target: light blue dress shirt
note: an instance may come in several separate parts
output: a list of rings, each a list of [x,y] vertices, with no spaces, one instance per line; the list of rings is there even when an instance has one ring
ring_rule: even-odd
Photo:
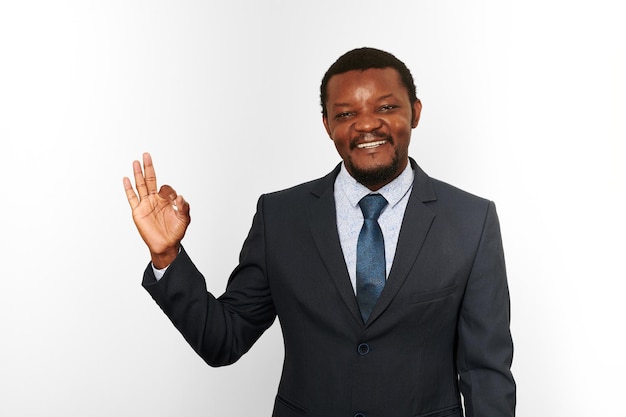
[[[382,230],[385,247],[386,275],[388,277],[394,258],[402,222],[413,184],[414,173],[409,163],[403,172],[391,182],[378,190],[373,192],[363,185],[357,182],[347,171],[343,163],[340,172],[335,180],[334,193],[336,207],[337,225],[341,246],[353,288],[356,294],[356,253],[358,237],[363,223],[363,215],[358,203],[365,196],[371,193],[381,194],[388,202],[378,218],[378,222]]]

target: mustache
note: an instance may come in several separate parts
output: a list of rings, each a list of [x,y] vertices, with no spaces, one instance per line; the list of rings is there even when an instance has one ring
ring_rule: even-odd
[[[355,149],[359,143],[385,140],[391,144],[393,144],[393,140],[392,136],[386,133],[378,132],[366,132],[368,133],[363,133],[351,139],[350,146],[351,149]]]

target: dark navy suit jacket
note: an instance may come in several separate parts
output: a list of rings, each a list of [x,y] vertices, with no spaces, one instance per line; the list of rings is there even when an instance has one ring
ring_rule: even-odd
[[[273,417],[417,417],[463,416],[460,392],[464,399],[466,417],[514,417],[515,384],[510,371],[513,349],[509,328],[509,297],[499,225],[494,204],[429,177],[411,160],[416,177],[403,221],[393,265],[386,284],[367,324],[363,324],[341,249],[336,224],[333,186],[339,167],[325,177],[293,188],[262,196],[240,256],[240,262],[229,279],[226,292],[217,299],[206,290],[205,280],[183,250],[157,283],[151,267],[146,268],[143,285],[200,356],[211,366],[228,365],[243,355],[278,316],[285,343],[285,359]]]

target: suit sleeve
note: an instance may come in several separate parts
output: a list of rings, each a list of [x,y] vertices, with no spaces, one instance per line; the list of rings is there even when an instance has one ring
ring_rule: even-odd
[[[156,281],[151,267],[146,268],[142,284],[195,351],[211,366],[221,366],[230,364],[238,360],[273,322],[276,314],[266,274],[263,210],[263,196],[259,200],[251,229],[240,254],[239,264],[230,276],[225,294],[217,298],[207,291],[204,276],[197,270],[184,248],[160,280]]]
[[[485,219],[479,245],[474,260],[461,308],[458,327],[458,365],[460,381],[460,387],[464,397],[466,417],[511,417],[515,415],[516,387],[510,369],[513,353],[513,346],[510,331],[510,308],[509,295],[499,223],[494,204],[490,202]]]

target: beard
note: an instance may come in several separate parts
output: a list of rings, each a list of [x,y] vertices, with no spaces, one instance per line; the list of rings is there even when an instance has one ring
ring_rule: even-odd
[[[391,164],[378,166],[366,169],[362,169],[354,165],[350,158],[346,162],[348,170],[356,181],[369,188],[384,185],[390,182],[399,174],[400,162],[400,157],[396,148]]]

